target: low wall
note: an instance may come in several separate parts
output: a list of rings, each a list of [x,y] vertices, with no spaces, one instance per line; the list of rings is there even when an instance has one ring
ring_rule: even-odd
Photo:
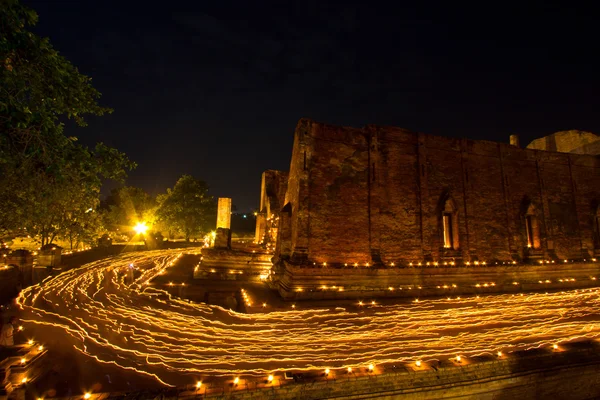
[[[600,356],[597,348],[561,353],[539,354],[525,357],[511,356],[504,360],[475,363],[462,366],[450,366],[422,371],[387,371],[383,374],[355,378],[349,377],[328,381],[308,382],[304,384],[293,384],[251,392],[236,392],[230,395],[214,396],[214,398],[259,399],[367,399],[396,399],[400,397],[407,400],[446,399],[566,399],[584,399],[597,398],[600,394]]]
[[[283,379],[283,374],[277,371],[272,383],[259,379],[241,380],[238,386],[229,381],[206,379],[199,390],[193,385],[144,393],[146,398],[179,399],[185,398],[254,400],[263,399],[281,400],[346,399],[396,399],[413,400],[446,399],[508,400],[523,399],[591,399],[600,397],[600,352],[599,343],[595,341],[584,341],[561,345],[561,350],[539,349],[510,353],[499,358],[489,355],[465,359],[461,365],[447,360],[442,362],[432,361],[419,367],[405,364],[378,366],[370,374],[366,368],[357,368],[349,375],[344,368],[332,369],[329,376],[325,377],[323,373],[306,375],[296,381]],[[140,398],[134,393],[113,393],[109,395],[98,394],[99,398]]]
[[[586,263],[570,263],[534,265],[488,266],[434,267],[430,266],[407,268],[367,268],[302,267],[285,263],[278,286],[279,293],[285,300],[320,299],[332,299],[398,297],[405,297],[409,298],[466,294],[505,293],[528,291],[572,289],[597,286],[600,281],[600,262],[588,262]]]

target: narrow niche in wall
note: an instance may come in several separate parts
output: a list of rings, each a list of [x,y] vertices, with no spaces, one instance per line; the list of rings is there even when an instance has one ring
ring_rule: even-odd
[[[448,249],[456,250],[459,248],[458,233],[458,210],[454,201],[451,196],[445,194],[441,214],[441,226],[442,232],[443,248]]]
[[[527,248],[535,249],[539,249],[541,247],[540,234],[539,220],[537,216],[537,209],[531,202],[527,208],[524,214],[527,245]]]

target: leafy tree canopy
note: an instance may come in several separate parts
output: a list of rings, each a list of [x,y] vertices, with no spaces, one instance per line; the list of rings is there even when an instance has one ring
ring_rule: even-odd
[[[137,187],[127,186],[112,190],[110,195],[102,202],[102,208],[104,212],[105,225],[108,230],[115,232],[125,233],[129,231],[139,222],[143,222],[150,227],[154,226],[157,204],[156,199],[142,189]]]
[[[205,182],[196,179],[189,175],[183,175],[176,183],[172,189],[168,189],[166,194],[159,195],[157,200],[159,204],[156,214],[158,220],[166,229],[171,234],[177,232],[182,233],[187,241],[208,231],[213,227],[216,220],[216,205],[213,197],[208,194],[209,187]]]
[[[48,39],[41,38],[28,30],[37,22],[37,14],[14,0],[2,0],[0,11],[0,184],[0,229],[5,231],[26,228],[29,234],[40,234],[43,242],[50,242],[58,235],[66,234],[65,226],[73,226],[73,221],[83,224],[87,210],[98,205],[99,189],[103,178],[122,180],[135,165],[123,153],[99,143],[93,150],[79,144],[76,138],[63,135],[64,122],[72,118],[78,126],[86,126],[84,115],[102,115],[113,110],[98,105],[99,92],[91,86],[91,78],[82,74],[53,48]]]

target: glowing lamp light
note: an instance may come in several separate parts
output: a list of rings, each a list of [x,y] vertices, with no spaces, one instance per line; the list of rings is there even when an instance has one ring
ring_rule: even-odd
[[[18,329],[18,331],[23,331],[24,327],[23,329],[23,326],[19,326]]]
[[[374,365],[373,364],[369,364],[368,368],[371,373],[374,369]]]
[[[196,389],[200,389],[202,385],[202,382],[200,381],[199,380],[196,384]]]
[[[267,377],[268,382],[272,382],[274,378],[272,374],[268,375],[268,379]]]
[[[29,345],[33,345],[34,343],[34,341],[33,340],[29,340],[28,343]]]
[[[352,373],[352,367],[348,367],[347,370],[348,373]]]
[[[457,362],[461,362],[461,358],[462,359],[460,355],[458,355],[457,357],[456,355],[456,360]]]
[[[134,227],[134,231],[138,234],[144,234],[147,232],[148,228],[148,226],[143,222],[138,222]]]
[[[88,399],[92,396],[91,395],[88,391],[87,393],[85,393],[83,397],[85,398],[83,399]]]
[[[553,344],[553,349],[556,350],[558,349],[558,345],[557,344]]]
[[[325,370],[325,375],[329,375],[330,371],[329,367],[328,369],[327,367]]]
[[[502,357],[503,355],[504,354],[500,351],[498,351],[497,354],[498,357]]]
[[[42,351],[44,347],[42,346],[44,345],[40,345],[39,347],[38,345],[38,350],[41,351]]]
[[[422,363],[421,361],[416,361],[415,365],[418,367],[421,367]]]
[[[27,377],[23,377],[21,381],[23,385],[24,384],[27,383],[27,379],[28,381]]]
[[[26,363],[26,359],[25,358],[21,358],[20,362],[21,364],[25,364]]]
[[[239,384],[239,377],[236,377],[233,382],[235,385]]]

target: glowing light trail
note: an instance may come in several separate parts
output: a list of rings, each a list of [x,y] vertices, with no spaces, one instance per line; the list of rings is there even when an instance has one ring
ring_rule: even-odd
[[[323,309],[292,309],[254,314],[240,314],[215,306],[191,302],[171,296],[167,291],[152,287],[149,282],[174,263],[181,254],[173,250],[138,253],[131,253],[92,263],[60,275],[23,291],[17,301],[28,316],[24,322],[57,327],[75,339],[77,350],[97,360],[149,375],[166,384],[179,385],[194,382],[202,376],[227,376],[248,375],[263,377],[284,370],[348,370],[382,364],[404,362],[419,366],[429,360],[467,358],[481,354],[509,356],[511,351],[546,346],[582,337],[595,338],[600,336],[600,292],[598,288],[544,294],[498,295],[415,301],[408,304],[370,307],[366,301],[360,307]]]

